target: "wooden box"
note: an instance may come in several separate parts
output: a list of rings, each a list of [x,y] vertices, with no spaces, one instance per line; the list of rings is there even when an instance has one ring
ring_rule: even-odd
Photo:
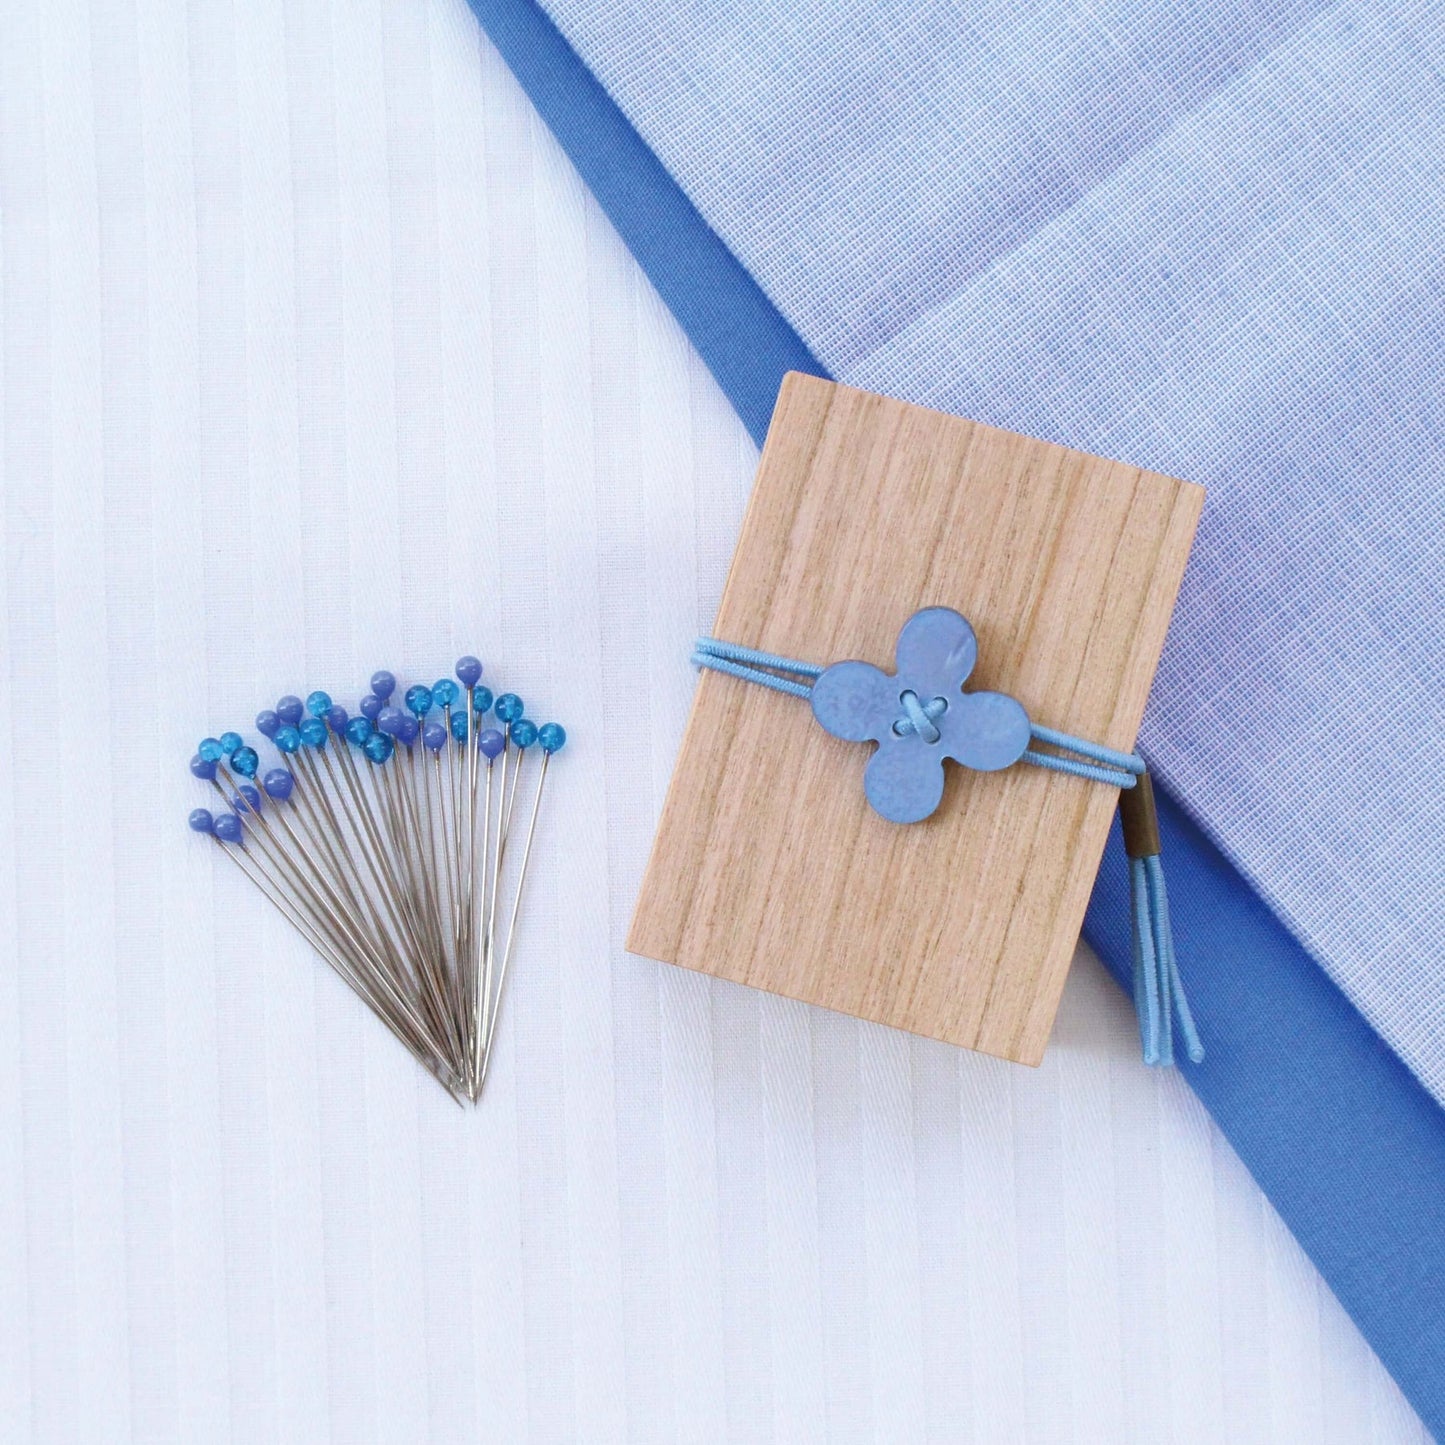
[[[861,776],[872,746],[837,741],[815,723],[807,703],[725,675],[703,672],[628,938],[630,951],[1028,1064],[1042,1058],[1118,795],[1107,786],[1021,764],[995,774],[949,766],[943,805],[927,821],[900,827],[874,814],[865,801]],[[820,664],[857,657],[891,670],[898,628],[921,606],[946,605],[966,615],[978,635],[979,661],[967,688],[1003,690],[1021,701],[1033,721],[1122,750],[1132,749],[1201,508],[1203,490],[1186,482],[796,373],[785,378],[713,633],[717,638]]]

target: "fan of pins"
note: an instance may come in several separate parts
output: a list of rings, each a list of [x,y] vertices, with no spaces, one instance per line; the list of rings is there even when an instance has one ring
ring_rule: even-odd
[[[277,749],[278,765],[263,771],[260,755],[237,732],[203,740],[190,765],[193,775],[210,784],[227,806],[219,812],[196,808],[189,820],[192,830],[208,837],[347,982],[459,1104],[477,1101],[485,1081],[549,764],[567,740],[562,726],[532,724],[516,694],[494,695],[480,684],[481,662],[469,655],[458,660],[455,678],[406,688],[400,708],[392,703],[397,679],[377,671],[355,717],[318,690],[305,699],[287,696],[256,718],[256,728]],[[506,863],[518,835],[522,852],[514,871]]]

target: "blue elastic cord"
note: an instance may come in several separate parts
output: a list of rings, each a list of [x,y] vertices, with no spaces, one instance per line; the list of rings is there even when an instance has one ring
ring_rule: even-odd
[[[1136,754],[1128,754],[1033,723],[1030,730],[1034,739],[1049,746],[1074,753],[1090,761],[1082,762],[1028,749],[1021,760],[1046,768],[1071,774],[1124,789],[1135,786],[1135,778],[1146,771],[1144,760]]]
[[[903,737],[914,733],[927,743],[932,744],[940,740],[941,733],[935,721],[946,710],[947,704],[944,698],[937,697],[925,704],[921,702],[915,691],[907,690],[900,695],[900,703],[904,710],[904,716],[894,724],[894,731]]]
[[[1131,908],[1134,936],[1134,994],[1145,1063],[1166,1066],[1174,1062],[1173,1028],[1177,1022],[1187,1056],[1197,1064],[1205,1054],[1179,978],[1162,867],[1157,854],[1130,859]],[[1143,758],[1031,723],[1032,739],[1056,752],[1041,752],[1031,747],[1022,754],[1022,762],[1129,790],[1147,770]],[[696,642],[692,663],[805,700],[823,667],[704,637]],[[901,733],[915,732],[927,742],[937,741],[940,734],[933,719],[943,710],[921,702],[912,691],[901,694],[903,716],[895,728]]]
[[[1132,769],[1126,772],[1085,762],[1027,749],[1019,760],[1051,770],[1061,772],[1124,789],[1135,787],[1135,773]],[[1090,745],[1085,740],[1077,739],[1070,743],[1054,742],[1055,746],[1081,752]],[[1041,729],[1033,727],[1033,736],[1038,737]]]
[[[691,660],[695,665],[717,671],[806,700],[811,695],[811,682],[821,675],[823,668],[757,650],[717,641],[711,638],[699,638]],[[792,674],[810,680],[805,684],[776,673]]]
[[[1177,1022],[1187,1056],[1194,1063],[1202,1062],[1204,1051],[1178,972],[1161,860],[1157,854],[1130,859],[1131,907],[1134,926],[1134,991],[1145,1063],[1166,1066],[1174,1064],[1173,1027]]]
[[[811,682],[821,675],[823,667],[706,637],[696,640],[692,663],[805,700],[811,695]],[[1127,754],[1034,723],[1030,728],[1035,741],[1056,749],[1077,754],[1077,758],[1063,757],[1029,748],[1021,759],[1031,764],[1124,789],[1135,786],[1135,777],[1145,772],[1144,760],[1136,754]],[[933,725],[934,714],[915,697],[904,696],[903,706],[908,725],[927,741],[937,741],[938,731]]]

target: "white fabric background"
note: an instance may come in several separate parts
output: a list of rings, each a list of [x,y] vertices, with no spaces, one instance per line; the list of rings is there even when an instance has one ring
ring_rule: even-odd
[[[1141,1068],[1125,999],[1082,958],[1045,1068],[1029,1072],[625,956],[620,942],[692,688],[686,644],[712,614],[756,457],[740,426],[458,0],[22,3],[0,5],[0,412],[5,562],[0,790],[0,1413],[7,1441],[719,1441],[1420,1441],[1422,1428],[1180,1080]],[[434,676],[465,648],[569,725],[488,1096],[475,1114],[460,1113],[183,822],[200,797],[184,765],[198,735],[241,724],[281,692],[325,684],[349,703],[375,665]]]

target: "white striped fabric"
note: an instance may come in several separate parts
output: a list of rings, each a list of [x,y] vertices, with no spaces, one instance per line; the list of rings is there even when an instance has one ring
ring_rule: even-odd
[[[1184,1085],[1139,1067],[1127,1002],[1087,958],[1076,971],[1046,1067],[1014,1068],[625,956],[623,930],[692,690],[686,648],[713,612],[756,456],[726,404],[458,0],[53,1],[0,8],[0,430],[5,562],[0,607],[0,1261],[0,1434],[23,1442],[804,1441],[1422,1441],[1424,1432]],[[183,822],[200,797],[183,767],[198,735],[247,720],[279,693],[324,684],[348,702],[378,664],[435,674],[468,648],[569,725],[485,1107],[463,1116]]]

